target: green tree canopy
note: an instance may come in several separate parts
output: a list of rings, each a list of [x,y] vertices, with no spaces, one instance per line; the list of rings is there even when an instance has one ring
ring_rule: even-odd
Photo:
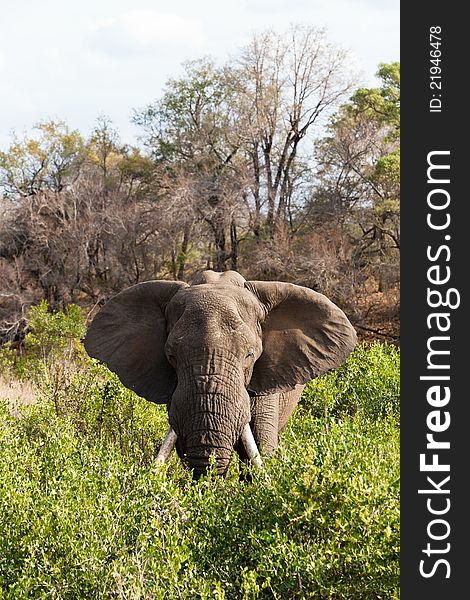
[[[0,150],[0,186],[6,196],[29,196],[45,190],[60,191],[77,178],[86,156],[86,149],[84,140],[79,131],[70,129],[68,125],[61,121],[50,120],[36,124],[33,130],[35,135],[29,137],[25,136],[21,138],[14,134],[10,147],[4,152]]]

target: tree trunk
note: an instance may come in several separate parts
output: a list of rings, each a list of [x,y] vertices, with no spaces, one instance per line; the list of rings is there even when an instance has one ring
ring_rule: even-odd
[[[218,220],[216,224],[214,234],[214,238],[216,253],[215,266],[215,270],[221,272],[226,270],[225,262],[227,257],[226,252],[226,238],[224,228],[222,223]]]
[[[231,244],[231,269],[237,272],[238,268],[238,248],[237,229],[236,221],[233,217],[232,219],[230,230]]]
[[[220,272],[225,271],[226,269],[225,263],[228,257],[226,250],[225,218],[221,204],[220,198],[218,194],[212,194],[208,200],[209,205],[214,208],[212,218],[206,220],[210,225],[213,231],[214,236],[215,254],[215,261],[214,270]]]
[[[183,281],[184,279],[185,267],[190,238],[191,230],[191,225],[186,225],[184,229],[183,238],[180,251],[177,259],[178,263],[178,267],[177,280]]]
[[[268,209],[266,219],[266,229],[271,240],[273,236],[273,231],[275,208],[275,204],[277,192],[276,185],[273,179],[271,156],[272,143],[270,139],[269,141],[265,141],[263,149],[264,159],[264,167],[266,178],[267,195]]]
[[[254,181],[253,190],[252,190],[255,202],[255,213],[252,222],[252,228],[255,238],[259,239],[261,226],[261,197],[260,192],[261,184],[260,163],[258,151],[258,143],[255,143],[253,151],[251,155],[253,164]]]
[[[174,280],[177,280],[177,255],[173,247],[171,250],[171,273],[173,277]]]

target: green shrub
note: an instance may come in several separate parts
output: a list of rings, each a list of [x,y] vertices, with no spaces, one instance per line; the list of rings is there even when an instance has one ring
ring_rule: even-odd
[[[22,380],[34,380],[38,383],[48,382],[57,371],[64,371],[66,367],[75,362],[84,354],[84,349],[80,341],[85,334],[85,319],[80,308],[72,304],[68,305],[65,312],[58,311],[51,312],[47,303],[44,299],[39,305],[30,308],[27,315],[28,329],[21,353],[13,351],[10,344],[5,344],[0,350],[0,371],[8,371]]]
[[[32,352],[36,351],[43,358],[49,357],[53,354],[66,354],[73,355],[79,348],[76,342],[84,337],[86,330],[84,317],[80,308],[73,304],[68,305],[65,311],[50,312],[47,301],[43,300],[39,305],[30,308],[27,317],[29,331],[26,336],[25,343],[26,350]]]
[[[391,421],[364,422],[359,418],[333,424],[326,435],[315,418],[298,419],[285,434],[280,451],[265,464],[270,478],[256,477],[253,483],[239,481],[239,467],[235,461],[226,480],[205,478],[194,484],[175,457],[163,470],[148,462],[138,463],[111,440],[89,443],[67,420],[32,412],[21,420],[2,415],[0,482],[0,587],[9,598],[104,598],[116,596],[126,598],[393,598],[398,584],[398,433]]]
[[[246,468],[233,459],[227,479],[206,477],[194,483],[175,455],[165,467],[157,467],[153,459],[167,429],[166,408],[144,401],[122,386],[116,376],[78,350],[64,388],[57,389],[55,398],[43,381],[41,402],[22,409],[19,417],[12,415],[8,404],[0,405],[0,599],[46,598],[207,599],[398,599],[399,565],[399,492],[398,351],[391,346],[359,346],[343,368],[308,385],[301,404],[281,437],[280,448],[266,462],[267,476],[253,472],[251,481],[239,476]],[[38,353],[37,361],[50,360],[51,354]]]
[[[398,420],[400,411],[399,364],[400,359],[399,348],[390,344],[375,342],[371,344],[359,344],[345,363],[340,368],[310,382],[305,388],[302,399],[302,405],[310,413],[320,418],[352,416],[359,413],[364,416],[374,419],[388,415]]]
[[[69,305],[65,311],[50,312],[47,301],[42,301],[39,305],[31,307],[27,314],[28,330],[20,352],[13,350],[8,343],[0,349],[0,372],[9,379],[16,378],[23,382],[33,383],[42,395],[54,402],[57,414],[61,413],[60,400],[68,395],[68,389],[71,381],[81,364],[88,365],[88,360],[83,346],[80,341],[86,330],[84,317],[80,308],[74,304]]]

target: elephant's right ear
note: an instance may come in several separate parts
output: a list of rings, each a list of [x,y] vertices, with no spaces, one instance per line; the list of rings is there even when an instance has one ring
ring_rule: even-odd
[[[164,348],[167,337],[165,310],[167,304],[179,290],[188,286],[184,282],[151,281],[134,285],[111,298],[99,311],[88,329],[84,343],[89,355],[106,363],[109,369],[116,373],[124,385],[150,401],[158,403],[165,403],[169,401],[176,385],[176,374],[166,357]]]

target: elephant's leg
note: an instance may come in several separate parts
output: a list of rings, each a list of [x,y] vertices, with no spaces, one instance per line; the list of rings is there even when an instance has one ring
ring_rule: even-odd
[[[279,393],[269,395],[257,396],[251,397],[251,420],[250,424],[252,429],[254,438],[261,454],[268,455],[277,447],[278,443],[279,419]]]
[[[268,455],[277,447],[278,437],[279,413],[279,393],[268,395],[251,397],[251,418],[250,425],[257,447],[262,455]],[[247,453],[240,442],[234,447],[242,460],[247,461]]]
[[[251,416],[250,427],[253,433],[254,438],[261,455],[268,455],[277,447],[278,439],[279,409],[279,393],[268,395],[251,397]],[[240,441],[236,444],[235,449],[243,462],[248,462],[248,455],[243,445]]]
[[[295,388],[289,391],[279,393],[279,434],[283,431],[298,402],[299,401],[305,386],[303,385],[296,385]]]
[[[250,426],[252,430],[255,441],[262,455],[269,455],[278,446],[278,435],[285,427],[296,406],[304,388],[304,385],[297,385],[293,390],[260,396],[255,396],[251,397],[251,417]],[[247,454],[240,441],[235,448],[241,459],[246,463],[248,459]]]

